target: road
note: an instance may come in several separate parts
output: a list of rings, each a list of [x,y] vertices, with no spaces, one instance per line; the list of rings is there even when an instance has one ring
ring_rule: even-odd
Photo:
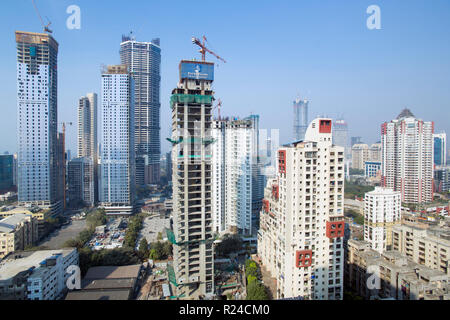
[[[59,229],[55,231],[44,239],[38,246],[44,246],[50,249],[58,249],[62,248],[64,244],[67,240],[75,238],[79,233],[85,229],[86,225],[86,220],[77,220],[75,221],[71,221],[70,225],[66,225]]]

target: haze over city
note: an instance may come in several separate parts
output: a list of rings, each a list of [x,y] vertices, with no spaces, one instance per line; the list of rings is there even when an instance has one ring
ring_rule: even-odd
[[[73,126],[67,128],[67,148],[76,153],[77,100],[87,92],[100,92],[100,69],[102,65],[119,63],[119,48],[122,35],[132,31],[138,41],[148,41],[158,36],[161,40],[161,130],[162,152],[167,152],[171,145],[164,139],[170,136],[170,92],[178,82],[178,64],[181,59],[200,58],[197,47],[193,46],[190,40],[192,36],[207,36],[210,47],[226,59],[227,63],[217,62],[214,89],[223,102],[222,114],[244,117],[252,113],[259,114],[261,128],[280,128],[280,143],[292,142],[292,101],[298,96],[310,100],[310,118],[320,115],[345,118],[349,126],[349,136],[361,136],[369,144],[380,140],[380,124],[395,117],[407,106],[417,117],[427,121],[434,121],[436,132],[450,131],[450,98],[449,55],[450,4],[447,0],[425,1],[375,1],[381,10],[381,30],[370,30],[366,27],[367,9],[374,1],[346,1],[344,5],[336,1],[257,1],[226,1],[209,3],[207,13],[185,2],[147,1],[134,1],[131,7],[119,1],[62,1],[40,0],[38,6],[52,22],[53,35],[60,45],[58,61],[58,121],[74,122]],[[4,115],[0,120],[0,150],[12,153],[17,151],[16,126],[17,109],[16,100],[16,54],[14,30],[42,31],[30,2],[22,0],[3,4],[0,34],[4,41],[0,55],[2,69],[0,98]],[[66,29],[66,7],[76,3],[81,9],[81,30]]]

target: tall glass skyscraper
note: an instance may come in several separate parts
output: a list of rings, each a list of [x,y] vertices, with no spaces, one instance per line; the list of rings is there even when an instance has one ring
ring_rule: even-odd
[[[305,134],[309,124],[308,121],[308,115],[309,101],[305,100],[298,99],[293,102],[294,118],[294,123],[293,127],[294,133],[294,139],[297,141],[304,140]]]
[[[62,209],[62,202],[57,189],[59,176],[58,172],[57,147],[57,65],[58,43],[48,34],[16,31],[17,55],[17,106],[18,110],[17,125],[18,147],[18,199],[20,204],[37,205],[48,208],[57,214]]]
[[[93,185],[93,195],[94,193],[93,203],[98,202],[98,158],[97,151],[98,153],[97,130],[97,93],[88,93],[86,96],[79,99],[78,114],[78,157],[83,157],[90,158],[92,161],[93,170],[87,171],[86,178],[92,181],[89,182]],[[92,175],[88,174],[92,173]]]
[[[101,175],[99,192],[101,205],[104,206],[107,213],[125,213],[129,214],[134,212],[135,192],[135,157],[134,134],[134,82],[125,64],[117,66],[108,66],[102,75],[102,88],[101,117],[102,121],[101,140],[101,148],[100,152],[101,156]]]
[[[434,143],[434,164],[438,166],[445,166],[446,164],[446,159],[447,155],[446,150],[446,133],[438,133],[440,134],[435,134],[433,135]]]
[[[160,75],[161,53],[159,38],[153,39],[152,42],[138,42],[134,38],[123,36],[120,51],[121,64],[127,65],[132,76],[135,82],[135,143],[137,159],[136,180],[136,185],[153,184],[160,182],[160,155],[161,151],[160,134],[160,83],[161,79]]]
[[[334,146],[335,145],[340,146],[345,148],[345,153],[346,157],[349,157],[348,138],[348,126],[345,120],[342,119],[338,119],[334,122],[333,127],[332,138]]]

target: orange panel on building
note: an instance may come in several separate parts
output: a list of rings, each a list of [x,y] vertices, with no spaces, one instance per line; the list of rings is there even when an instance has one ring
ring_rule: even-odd
[[[286,151],[284,150],[280,150],[278,154],[279,156],[279,172],[282,173],[286,173]]]
[[[308,267],[312,265],[312,250],[302,250],[300,251],[296,251],[296,266],[297,268]]]
[[[320,120],[319,131],[321,133],[331,133],[331,120]]]
[[[331,222],[327,221],[326,226],[326,236],[331,239],[332,238],[344,237],[345,224],[345,222],[343,221],[335,221]]]

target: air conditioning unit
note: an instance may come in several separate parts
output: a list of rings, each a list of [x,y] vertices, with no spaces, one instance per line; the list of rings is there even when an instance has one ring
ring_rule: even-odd
[[[190,282],[199,282],[199,276],[192,276],[189,278]]]
[[[185,282],[185,278],[183,277],[178,279],[177,278],[177,282],[180,284],[186,283]]]

